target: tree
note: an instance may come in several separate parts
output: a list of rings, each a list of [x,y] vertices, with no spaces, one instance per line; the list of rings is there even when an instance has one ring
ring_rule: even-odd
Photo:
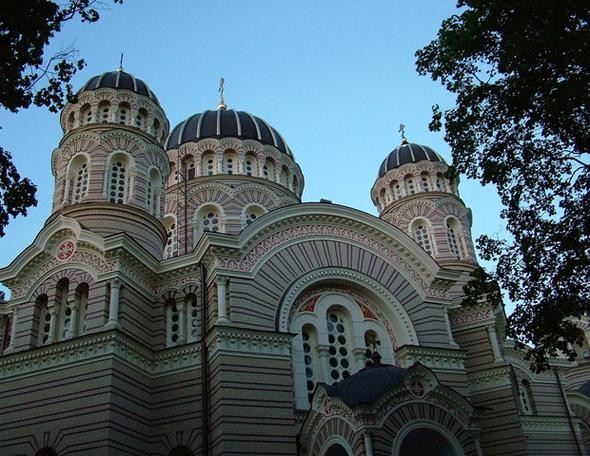
[[[31,104],[47,108],[54,113],[62,108],[66,100],[73,100],[74,94],[70,81],[72,77],[86,65],[83,59],[75,59],[76,51],[72,49],[62,51],[48,58],[44,58],[45,49],[52,37],[61,30],[62,24],[78,16],[83,22],[96,22],[99,18],[96,0],[71,0],[61,5],[49,0],[1,0],[0,5],[0,93],[0,106],[13,112],[28,108]],[[11,154],[0,146],[0,237],[4,236],[4,227],[9,223],[9,216],[26,215],[27,209],[37,204],[35,197],[36,187],[29,179],[21,177],[13,163]],[[112,0],[116,3],[122,3],[122,0]]]
[[[458,0],[460,11],[442,23],[436,39],[416,53],[418,72],[440,82],[456,96],[455,105],[446,111],[434,105],[430,130],[445,129],[445,139],[452,149],[453,161],[450,175],[463,174],[482,183],[495,185],[504,207],[500,215],[506,220],[511,239],[498,240],[488,236],[479,237],[477,244],[483,259],[498,261],[495,272],[484,275],[480,270],[470,285],[470,292],[489,290],[489,282],[497,280],[517,307],[508,319],[508,336],[533,345],[528,353],[536,370],[548,367],[548,357],[565,351],[571,359],[576,355],[570,344],[581,344],[581,338],[572,321],[590,310],[590,164],[590,7],[587,0]]]

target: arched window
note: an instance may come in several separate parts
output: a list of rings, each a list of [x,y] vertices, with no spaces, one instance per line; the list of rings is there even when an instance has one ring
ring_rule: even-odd
[[[155,119],[154,120],[153,125],[154,137],[159,140],[162,133],[162,130],[160,122],[157,118]]]
[[[56,451],[52,448],[48,447],[44,447],[36,452],[35,455],[36,456],[58,456]]]
[[[536,413],[535,410],[532,397],[532,392],[530,384],[528,380],[522,379],[519,386],[519,392],[521,407],[523,414],[528,415],[532,415]]]
[[[307,396],[310,403],[317,383],[321,378],[317,349],[319,342],[316,328],[312,325],[304,325],[301,332],[302,335],[304,358]]]
[[[248,176],[257,176],[258,174],[257,163],[256,155],[250,152],[245,155],[244,170],[245,174]]]
[[[174,299],[169,299],[166,301],[167,323],[167,346],[175,346],[180,338],[180,329],[181,325],[180,318],[180,311]]]
[[[141,129],[145,129],[148,116],[148,112],[144,109],[140,108],[137,113],[135,119],[135,126]]]
[[[412,233],[415,240],[426,252],[432,255],[433,253],[433,249],[427,222],[422,219],[418,219],[413,222],[412,227]]]
[[[391,186],[392,192],[395,197],[396,200],[404,196],[403,187],[397,180],[394,180],[391,184]]]
[[[192,155],[188,155],[184,158],[183,163],[183,172],[184,176],[188,179],[192,179],[195,177],[196,173],[196,165],[194,157]]]
[[[245,208],[244,214],[245,218],[245,226],[249,225],[257,219],[266,213],[266,210],[262,206],[256,205],[250,205]]]
[[[373,330],[367,330],[364,335],[365,346],[367,351],[371,353],[380,352],[381,341],[378,334]],[[367,360],[367,364],[371,364],[369,360]]]
[[[296,176],[294,174],[293,177],[293,191],[295,194],[299,194],[299,182]]]
[[[69,131],[73,129],[75,125],[75,115],[72,111],[68,117],[67,124],[67,131]]]
[[[92,121],[92,112],[90,104],[86,104],[81,108],[80,113],[80,121],[81,125],[87,125],[91,123]]]
[[[271,159],[267,158],[264,163],[262,171],[263,177],[269,180],[274,181],[274,165]]]
[[[213,152],[209,151],[202,154],[202,176],[210,176],[216,173],[215,166],[215,156]]]
[[[279,176],[279,181],[282,185],[287,186],[288,186],[289,178],[289,171],[287,167],[282,165]]]
[[[197,297],[193,294],[189,294],[185,299],[185,306],[187,318],[186,319],[187,326],[186,335],[187,342],[194,342],[198,340],[199,332],[198,307],[197,309]]]
[[[164,254],[164,258],[170,258],[178,254],[178,229],[176,217],[175,215],[170,214],[165,216],[164,220],[164,224],[166,229],[167,237]]]
[[[463,258],[462,251],[457,233],[459,232],[458,228],[458,224],[456,220],[451,219],[447,219],[446,226],[447,229],[446,234],[448,244],[450,253],[454,258],[459,259]]]
[[[404,180],[406,190],[408,195],[411,195],[416,193],[416,187],[414,177],[411,175],[407,175]]]
[[[223,232],[223,214],[221,209],[219,206],[212,204],[206,204],[198,209],[193,220],[194,231],[193,229],[193,242],[195,246],[203,233],[207,232],[211,232],[215,233],[219,232]]]
[[[169,162],[170,170],[169,181],[168,185],[171,186],[179,182],[180,180],[180,176],[178,171],[176,168],[176,164],[173,162]]]
[[[153,215],[158,216],[160,212],[160,208],[162,195],[162,181],[160,173],[157,169],[152,167],[150,170],[148,180],[146,196],[146,203],[149,213]]]
[[[38,341],[37,345],[41,346],[46,344],[49,338],[51,327],[51,315],[48,308],[48,298],[46,294],[43,294],[37,297],[35,305],[38,307],[39,311],[40,321],[39,319]]]
[[[110,161],[107,186],[107,194],[109,202],[114,203],[121,204],[125,203],[128,197],[129,189],[129,173],[131,165],[129,157],[125,154],[121,153],[117,153],[112,156]]]
[[[69,183],[70,203],[73,204],[79,203],[88,194],[89,186],[89,165],[87,157],[82,154],[77,154],[71,161],[69,167]]]
[[[99,103],[98,108],[98,121],[104,123],[110,122],[110,113],[111,107],[108,101],[103,101]]]
[[[383,209],[385,208],[387,204],[386,197],[386,190],[383,188],[382,188],[379,194],[379,202],[382,210]]]
[[[129,104],[124,102],[119,104],[117,112],[117,123],[125,125],[129,123],[130,113],[131,109]]]
[[[335,306],[329,309],[327,316],[327,327],[329,351],[329,359],[328,359],[331,381],[335,383],[350,376],[351,365],[350,358],[350,343],[351,333],[350,328],[351,324],[349,315],[341,308]]]
[[[431,190],[430,185],[430,176],[426,173],[422,173],[420,177],[420,182],[421,190],[424,192],[428,192]]]
[[[232,151],[227,151],[223,154],[222,169],[223,173],[231,175],[237,172],[237,163],[236,154]]]

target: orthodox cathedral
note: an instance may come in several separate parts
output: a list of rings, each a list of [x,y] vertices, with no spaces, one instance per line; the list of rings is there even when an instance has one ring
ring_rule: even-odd
[[[0,281],[11,290],[10,299],[0,301],[0,456],[135,456],[284,455],[345,456],[590,455],[590,331],[587,318],[574,321],[584,339],[576,360],[555,359],[550,370],[533,374],[523,352],[505,337],[505,313],[484,301],[474,307],[462,307],[463,287],[477,263],[470,232],[472,214],[460,197],[458,183],[446,178],[447,163],[432,148],[404,141],[375,166],[378,176],[370,192],[379,217],[326,201],[301,203],[305,177],[286,141],[267,121],[246,112],[226,108],[222,98],[218,108],[192,115],[170,131],[167,116],[147,84],[121,69],[91,78],[61,113],[62,139],[50,158],[55,182],[52,213],[32,244],[0,272]]]

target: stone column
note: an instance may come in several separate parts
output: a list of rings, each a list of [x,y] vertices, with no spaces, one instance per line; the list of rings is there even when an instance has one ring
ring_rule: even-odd
[[[218,313],[217,324],[228,324],[229,320],[227,317],[227,279],[224,277],[217,277],[217,285]]]
[[[107,330],[108,329],[112,329],[120,327],[119,326],[118,318],[119,308],[120,288],[121,284],[118,279],[113,279],[110,283],[109,317],[105,326]]]
[[[371,434],[367,431],[366,430],[363,434],[366,456],[373,456],[373,447]]]
[[[503,360],[497,338],[495,328],[494,326],[487,326],[486,329],[491,346],[494,356],[494,362],[500,362]]]
[[[322,373],[322,377],[321,380],[329,384],[331,384],[330,372],[328,359],[329,355],[329,346],[323,345],[318,345],[317,349],[319,357],[320,365]]]
[[[57,327],[57,315],[58,311],[57,307],[54,305],[46,309],[50,315],[49,330],[47,340],[45,344],[46,345],[52,344],[55,341],[56,337],[55,338]]]

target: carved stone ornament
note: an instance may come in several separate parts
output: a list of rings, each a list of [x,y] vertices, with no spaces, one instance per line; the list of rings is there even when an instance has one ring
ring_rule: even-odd
[[[74,254],[75,250],[75,246],[74,242],[70,240],[62,241],[57,247],[56,252],[56,258],[61,261],[67,260]]]

